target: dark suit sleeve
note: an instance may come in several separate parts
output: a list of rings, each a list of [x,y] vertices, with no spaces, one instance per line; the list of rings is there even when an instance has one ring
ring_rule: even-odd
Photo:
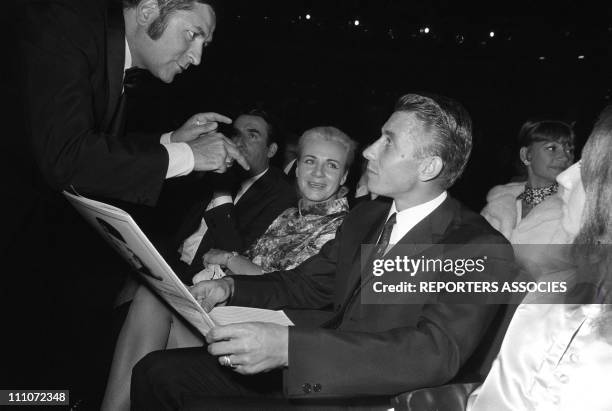
[[[214,239],[215,248],[228,251],[236,251],[240,253],[244,251],[260,237],[265,233],[267,229],[278,216],[285,210],[295,204],[295,197],[292,195],[287,195],[282,192],[277,192],[272,195],[261,199],[262,204],[258,204],[259,213],[254,215],[249,215],[249,221],[241,223],[242,229],[239,228],[238,220],[240,217],[236,215],[236,208],[233,203],[223,204],[208,211],[203,215],[210,232]]]
[[[339,242],[335,238],[326,243],[318,253],[292,270],[273,272],[258,276],[233,276],[235,284],[234,293],[231,301],[231,305],[258,307],[273,309],[291,308],[298,309],[322,309],[331,304],[334,290],[334,281],[337,263]],[[340,237],[340,227],[336,238]]]
[[[130,144],[130,135],[121,140],[101,132],[101,119],[95,114],[101,111],[99,105],[107,102],[103,94],[107,92],[106,88],[95,86],[94,75],[95,70],[105,70],[104,47],[90,32],[96,28],[64,6],[52,4],[41,10],[30,8],[26,11],[21,42],[24,62],[23,78],[27,124],[30,129],[31,147],[38,165],[49,184],[58,189],[64,189],[72,185],[80,192],[110,198],[152,205],[156,202],[168,168],[168,154],[157,138],[139,136],[134,144]]]
[[[284,373],[284,389],[287,397],[331,397],[373,395],[392,395],[418,388],[439,385],[449,382],[473,353],[496,313],[498,306],[491,304],[449,304],[442,301],[424,306],[415,326],[393,328],[379,332],[365,332],[289,327],[289,366]],[[511,271],[512,255],[508,254],[497,259],[491,258],[487,270],[479,280],[506,279]],[[317,383],[318,390],[304,389],[304,383],[313,388]]]

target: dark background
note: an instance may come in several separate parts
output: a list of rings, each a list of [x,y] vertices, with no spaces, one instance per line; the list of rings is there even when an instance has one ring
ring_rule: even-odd
[[[177,77],[172,85],[166,85],[144,74],[129,101],[128,128],[163,132],[175,129],[195,112],[214,111],[231,115],[244,106],[262,105],[282,119],[288,134],[298,135],[311,126],[335,125],[366,146],[377,137],[397,98],[404,93],[424,91],[447,95],[465,104],[474,121],[474,148],[468,168],[451,193],[477,211],[484,205],[486,192],[495,184],[505,183],[516,174],[512,166],[517,153],[514,140],[522,121],[532,117],[574,121],[579,148],[586,138],[599,111],[609,102],[612,91],[612,7],[577,1],[518,1],[470,2],[443,0],[311,1],[225,0],[221,11],[213,44],[204,51],[202,64]],[[111,309],[112,296],[123,280],[125,265],[64,203],[45,190],[24,138],[19,89],[19,52],[15,39],[19,32],[18,14],[10,2],[2,5],[0,24],[3,58],[0,67],[0,93],[3,99],[2,118],[3,231],[2,312],[6,318],[0,372],[0,388],[70,388],[74,399],[82,399],[86,409],[93,409],[103,390],[117,327],[116,316]],[[158,209],[152,211],[152,220],[171,231],[197,188],[196,176],[171,180],[165,187]],[[30,216],[43,214],[50,227],[25,239],[23,233],[37,233]]]
[[[612,93],[611,48],[612,42],[612,10],[610,6],[597,8],[578,1],[539,2],[490,2],[495,4],[443,1],[282,1],[229,1],[221,15],[212,45],[204,51],[203,63],[180,76],[169,87],[151,80],[134,108],[130,121],[153,130],[173,129],[195,111],[231,112],[245,103],[260,102],[277,112],[291,131],[298,135],[309,127],[325,124],[337,126],[362,143],[362,148],[379,136],[380,128],[389,115],[397,97],[408,92],[427,91],[452,97],[464,104],[473,117],[475,137],[473,158],[463,179],[452,192],[475,209],[483,207],[486,192],[492,185],[506,182],[513,174],[511,163],[518,151],[512,144],[520,126],[528,117],[547,118],[575,122],[579,144],[585,139],[596,115],[609,100]],[[429,26],[429,35],[419,31]]]

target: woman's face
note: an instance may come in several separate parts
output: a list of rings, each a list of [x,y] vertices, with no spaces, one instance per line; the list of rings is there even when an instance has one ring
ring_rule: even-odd
[[[558,141],[536,141],[529,146],[522,149],[521,157],[526,162],[529,176],[529,181],[533,187],[541,187],[550,185],[554,183],[556,178],[559,174],[570,166],[573,161],[573,148],[566,143]]]
[[[582,218],[585,202],[585,191],[582,182],[580,168],[580,162],[577,162],[566,170],[557,176],[557,180],[561,188],[560,193],[563,203],[563,208],[562,225],[565,231],[573,237],[577,235],[582,224]]]
[[[328,141],[315,137],[307,140],[303,146],[298,162],[296,173],[298,185],[302,198],[306,199],[313,202],[319,202],[327,200],[337,193],[341,185],[345,182],[347,173],[346,169],[347,151],[343,145],[334,141]]]

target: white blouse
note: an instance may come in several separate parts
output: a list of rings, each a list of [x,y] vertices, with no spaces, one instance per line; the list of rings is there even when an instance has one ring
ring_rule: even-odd
[[[612,341],[602,337],[598,328],[599,314],[605,309],[605,305],[533,304],[520,304],[509,326],[500,351],[485,382],[469,397],[467,411],[491,411],[548,410],[587,411],[612,410]]]

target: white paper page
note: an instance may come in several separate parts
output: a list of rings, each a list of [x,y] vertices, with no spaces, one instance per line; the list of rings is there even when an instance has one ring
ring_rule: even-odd
[[[209,314],[210,316],[217,324],[224,325],[235,323],[252,322],[267,322],[287,326],[292,326],[294,325],[283,311],[278,311],[263,309],[249,307],[229,306],[225,306],[223,307],[215,307]]]

